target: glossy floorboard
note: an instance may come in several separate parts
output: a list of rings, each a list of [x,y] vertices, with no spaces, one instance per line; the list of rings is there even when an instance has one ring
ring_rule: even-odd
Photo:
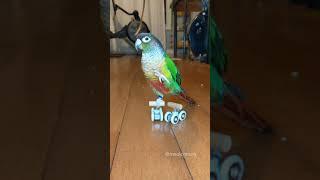
[[[0,180],[19,180],[84,179],[106,179],[106,169],[104,165],[107,157],[105,153],[106,141],[106,91],[104,84],[106,65],[106,50],[103,30],[98,13],[98,4],[93,2],[51,1],[44,3],[40,1],[26,2],[18,0],[2,2],[0,8],[3,13],[0,17],[2,24],[0,31],[0,118],[1,122],[0,131],[0,170]]]
[[[152,122],[150,119],[150,107],[148,107],[148,101],[155,100],[155,96],[147,83],[141,70],[139,58],[134,56],[125,56],[118,58],[111,58],[110,63],[110,137],[111,178],[112,180],[130,179],[145,180],[160,179],[184,180],[187,179],[206,179],[209,175],[210,164],[209,157],[210,138],[209,133],[210,123],[209,112],[209,66],[195,62],[183,61],[176,61],[181,71],[183,79],[182,85],[192,97],[198,102],[199,106],[193,107],[186,107],[188,114],[188,118],[183,122],[177,125],[173,125],[162,122]],[[184,157],[165,155],[168,153],[191,153]],[[183,103],[179,100],[171,97],[167,100]],[[165,108],[165,111],[170,109]]]

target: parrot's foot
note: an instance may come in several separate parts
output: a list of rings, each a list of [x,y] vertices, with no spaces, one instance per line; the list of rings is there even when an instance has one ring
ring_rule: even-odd
[[[155,100],[162,100],[163,98],[163,96],[157,96],[159,97]]]
[[[156,104],[160,105],[157,107],[162,106],[162,103],[164,106],[165,102],[163,101],[163,97],[162,96],[158,96],[158,97],[155,102],[156,102]]]

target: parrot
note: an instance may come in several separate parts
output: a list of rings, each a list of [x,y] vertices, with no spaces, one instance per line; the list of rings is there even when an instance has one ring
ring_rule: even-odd
[[[135,47],[137,51],[142,53],[141,60],[141,65],[145,76],[153,91],[157,96],[159,100],[163,99],[164,95],[172,95],[178,97],[186,102],[191,105],[195,105],[196,103],[192,98],[187,95],[185,91],[181,86],[182,78],[178,68],[176,66],[172,59],[169,56],[164,49],[161,43],[153,34],[149,33],[141,33],[136,36]]]
[[[208,55],[210,67],[210,83],[211,81],[210,90],[211,108],[219,111],[223,113],[239,123],[245,127],[252,128],[262,133],[268,133],[273,131],[270,125],[256,113],[248,108],[245,104],[245,98],[239,88],[230,82],[226,80],[225,76],[227,71],[227,67],[229,63],[229,58],[228,53],[224,46],[224,40],[218,28],[213,16],[209,16],[208,21],[209,32],[208,37],[209,46],[208,49]]]
[[[224,47],[224,40],[212,16],[209,19],[209,51],[208,55],[210,67],[211,71],[210,72],[211,85],[210,92],[212,97],[211,98],[212,103],[217,103],[218,105],[222,105],[224,94],[225,96],[226,92],[236,95],[239,99],[244,100],[244,96],[239,88],[225,80],[224,77],[227,71],[228,61],[229,58],[227,50]]]
[[[223,78],[223,76],[227,69],[228,59],[228,55],[225,49],[224,50],[223,38],[221,34],[217,28],[217,26],[213,18],[209,18],[209,51],[208,55],[210,67],[210,76],[211,82],[212,82],[210,87],[211,99],[212,103],[216,102],[220,104],[222,103],[224,94],[224,90],[226,89],[225,84]]]

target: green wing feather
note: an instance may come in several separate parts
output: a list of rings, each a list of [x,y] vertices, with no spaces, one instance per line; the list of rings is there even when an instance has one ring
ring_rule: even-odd
[[[181,84],[181,76],[179,71],[177,67],[174,63],[172,59],[166,54],[165,57],[165,62],[168,69],[169,70],[172,77],[174,81],[178,83],[180,86]]]
[[[209,59],[211,71],[210,70],[211,87],[210,89],[212,98],[214,102],[221,102],[223,97],[225,88],[225,84],[223,78],[223,74],[226,72],[227,68],[228,58],[227,53],[224,47],[223,39],[212,16],[210,16],[209,19]]]
[[[165,62],[167,67],[170,72],[173,79],[175,81],[180,85],[181,85],[181,77],[180,73],[172,59],[166,54],[165,57]]]
[[[178,93],[182,91],[181,86],[180,88],[181,82],[181,77],[180,73],[172,59],[166,54],[165,57],[164,66],[162,67],[162,71],[164,75],[170,82],[171,83],[165,83],[166,86],[174,93]]]

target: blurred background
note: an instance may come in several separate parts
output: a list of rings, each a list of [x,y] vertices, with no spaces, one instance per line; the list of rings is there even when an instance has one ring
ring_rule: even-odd
[[[143,17],[144,25],[148,31],[152,32],[162,43],[168,54],[171,56],[182,58],[204,60],[206,57],[206,47],[205,40],[207,33],[206,23],[207,14],[203,12],[208,6],[208,0],[189,0],[191,1],[177,0],[145,1],[145,6],[142,0],[124,1],[126,0],[112,0],[110,3],[110,32],[111,30],[110,50],[111,54],[136,54],[133,44],[134,44],[134,40],[130,39],[130,33],[137,29],[137,22],[141,18],[143,9],[144,9],[144,13]],[[134,16],[134,11],[137,11],[138,15]],[[129,38],[125,37],[129,34]],[[124,29],[126,25],[128,28]]]
[[[225,45],[230,57],[227,78],[240,87],[246,98],[247,104],[272,125],[274,132],[268,135],[261,135],[241,127],[219,112],[214,114],[214,130],[231,135],[233,145],[231,152],[240,155],[245,163],[245,174],[244,179],[274,180],[287,179],[319,179],[320,161],[318,154],[320,146],[317,142],[320,136],[318,129],[320,116],[319,107],[320,98],[319,93],[320,88],[319,83],[320,77],[318,73],[319,62],[320,22],[320,14],[319,1],[315,0],[244,0],[240,1],[234,0],[214,0],[214,12],[218,26],[225,40]]]

